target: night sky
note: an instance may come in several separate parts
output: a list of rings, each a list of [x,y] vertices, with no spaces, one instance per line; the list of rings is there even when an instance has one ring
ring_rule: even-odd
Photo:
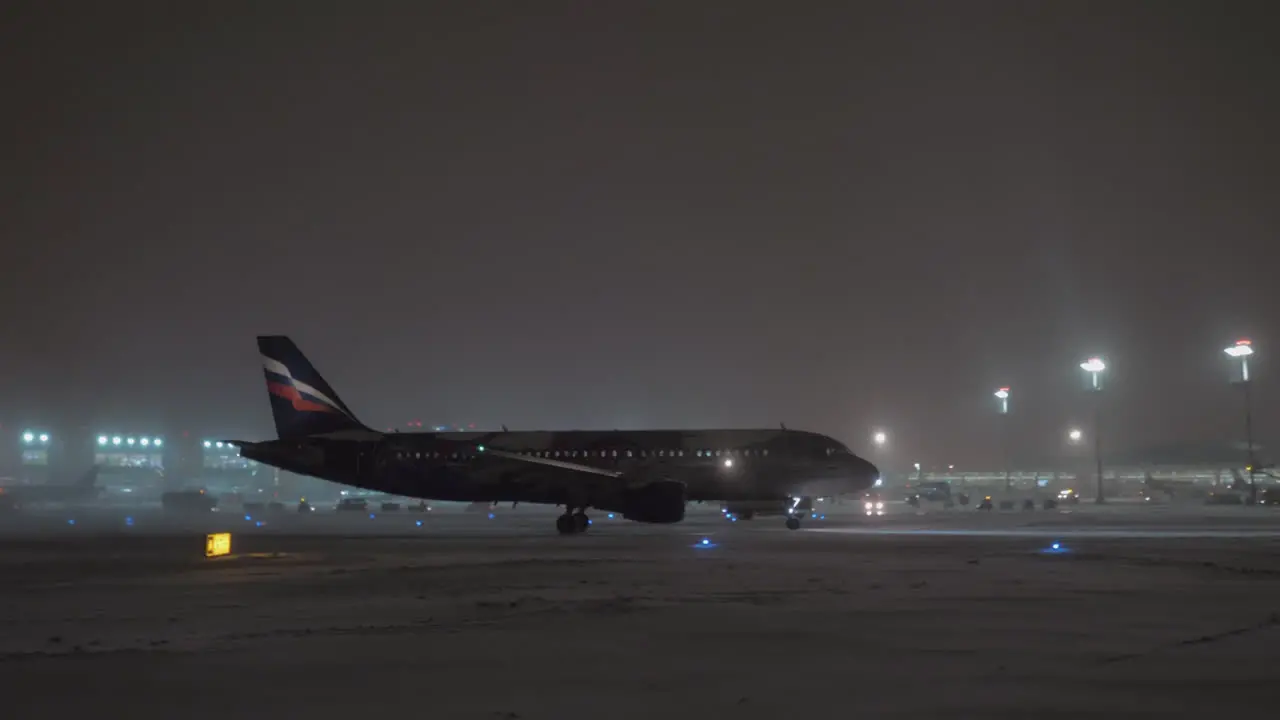
[[[1241,438],[1243,417],[1222,348],[1244,335],[1254,339],[1258,437],[1265,443],[1280,427],[1273,381],[1280,323],[1280,182],[1280,64],[1266,3],[1162,2],[864,3],[821,11],[800,3],[686,2],[234,3],[20,2],[0,9],[0,123],[8,144],[1,181],[0,421],[269,438],[272,429],[254,335],[289,333],[361,418],[380,428],[410,420],[530,428],[788,426],[830,433],[882,462],[992,464],[998,456],[994,388],[1012,385],[1016,442],[1028,452],[1057,453],[1071,424],[1090,425],[1080,361],[1098,352],[1111,362],[1104,420],[1113,446]],[[889,430],[892,454],[870,453],[875,427]]]

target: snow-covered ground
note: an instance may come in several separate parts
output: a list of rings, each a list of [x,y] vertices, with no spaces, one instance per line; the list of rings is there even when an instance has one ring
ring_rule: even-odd
[[[1274,717],[1280,625],[1280,512],[1176,513],[1079,510],[1073,513],[905,515],[878,522],[822,521],[789,533],[774,518],[730,524],[710,513],[672,528],[600,520],[587,536],[555,537],[547,513],[436,517],[420,529],[409,516],[357,526],[350,518],[236,527],[236,558],[206,561],[198,533],[146,534],[146,521],[104,535],[70,526],[58,537],[24,541],[9,535],[0,544],[0,696],[14,717],[232,718],[236,717],[345,718],[422,716],[443,718],[946,717],[1017,718],[1053,716]]]

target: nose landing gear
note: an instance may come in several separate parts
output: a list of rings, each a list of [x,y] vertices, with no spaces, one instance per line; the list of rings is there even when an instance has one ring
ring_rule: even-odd
[[[812,497],[804,496],[794,497],[790,499],[791,505],[787,512],[786,527],[790,530],[800,530],[801,520],[805,513],[811,512],[813,507],[813,501]]]

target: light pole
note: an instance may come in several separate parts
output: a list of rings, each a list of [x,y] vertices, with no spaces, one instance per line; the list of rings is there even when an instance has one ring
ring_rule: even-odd
[[[883,477],[884,468],[888,465],[885,449],[888,441],[888,436],[886,431],[882,429],[875,429],[872,434],[872,440],[879,465],[882,470],[881,480]]]
[[[1233,346],[1223,349],[1227,354],[1240,361],[1241,370],[1239,378],[1233,381],[1241,386],[1244,397],[1245,407],[1245,422],[1247,449],[1247,469],[1249,474],[1250,496],[1250,504],[1257,504],[1257,488],[1255,480],[1255,459],[1252,432],[1250,380],[1248,359],[1254,352],[1251,341],[1246,339],[1241,339]]]
[[[993,394],[1000,402],[999,411],[1002,417],[1000,430],[1001,434],[1002,460],[1004,466],[1005,490],[1006,495],[1011,494],[1011,478],[1009,458],[1008,425],[1008,420],[1010,391],[1010,387],[1001,387]]]
[[[1105,502],[1103,483],[1103,468],[1101,452],[1100,431],[1100,401],[1102,388],[1101,375],[1106,368],[1105,362],[1100,357],[1093,357],[1080,364],[1080,368],[1091,375],[1091,390],[1093,394],[1094,424],[1093,430],[1096,466],[1096,502],[1100,504]]]

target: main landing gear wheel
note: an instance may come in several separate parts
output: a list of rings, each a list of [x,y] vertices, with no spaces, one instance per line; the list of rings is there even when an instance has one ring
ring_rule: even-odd
[[[786,525],[787,529],[792,530],[798,530],[801,525],[800,518],[793,516],[789,516],[786,521]]]
[[[586,531],[590,523],[588,516],[584,513],[580,511],[575,513],[566,513],[558,517],[556,521],[556,527],[558,532],[563,535],[580,533]]]

